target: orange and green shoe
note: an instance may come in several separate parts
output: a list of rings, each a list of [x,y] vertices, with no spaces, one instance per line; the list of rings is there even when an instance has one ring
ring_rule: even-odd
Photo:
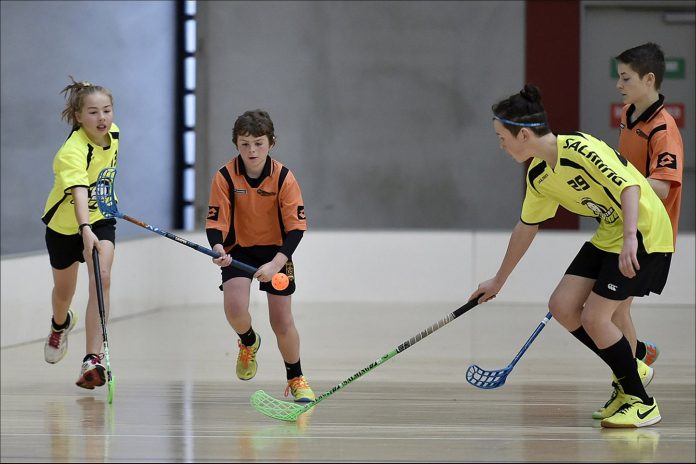
[[[239,352],[236,365],[236,373],[239,379],[244,380],[250,380],[256,375],[257,369],[256,354],[260,346],[261,338],[259,334],[256,334],[256,340],[252,346],[247,346],[241,343],[241,340],[238,340]]]
[[[289,380],[285,392],[286,398],[291,392],[294,399],[294,401],[299,403],[315,401],[315,394],[307,382],[304,376],[299,376]]]

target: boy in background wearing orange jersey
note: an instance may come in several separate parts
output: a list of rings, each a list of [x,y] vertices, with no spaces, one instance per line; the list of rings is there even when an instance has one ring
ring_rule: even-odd
[[[240,380],[251,380],[257,373],[256,355],[262,338],[253,330],[249,306],[249,295],[252,277],[260,282],[259,290],[267,292],[270,324],[276,336],[278,346],[285,364],[287,379],[286,397],[291,392],[296,402],[310,402],[316,398],[303,375],[300,360],[300,341],[291,310],[291,296],[296,290],[292,255],[307,228],[304,206],[300,187],[291,171],[268,154],[275,145],[274,125],[268,113],[262,110],[246,111],[234,123],[232,140],[240,154],[219,169],[212,181],[206,227],[207,237],[212,249],[221,255],[212,261],[221,268],[225,316],[239,337],[239,353],[235,372]],[[272,286],[271,277],[282,270],[290,279],[289,287],[278,291]],[[230,265],[233,259],[259,268],[253,276]]]
[[[660,46],[654,43],[647,43],[627,50],[616,57],[618,76],[616,87],[620,93],[625,104],[621,117],[619,141],[619,152],[645,176],[653,189],[664,204],[671,221],[675,248],[680,211],[684,154],[682,138],[675,120],[664,107],[665,97],[659,93],[665,71],[665,58]],[[613,321],[623,332],[631,344],[637,359],[644,361],[648,365],[654,364],[660,352],[654,343],[638,341],[630,313],[632,298],[628,298],[614,314]]]

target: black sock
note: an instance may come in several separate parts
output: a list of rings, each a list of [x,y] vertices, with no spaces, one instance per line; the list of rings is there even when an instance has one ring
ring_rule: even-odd
[[[243,334],[238,334],[242,344],[248,347],[252,346],[256,341],[256,335],[253,329],[253,327],[249,327],[251,328],[245,333]]]
[[[646,348],[646,344],[639,340],[637,340],[636,349],[636,358],[641,360],[645,357],[647,349]]]
[[[601,357],[603,357],[599,349],[595,343],[592,339],[586,332],[582,324],[579,328],[571,332],[569,332],[596,354]]]
[[[70,320],[69,314],[68,314],[63,324],[60,325],[56,324],[55,320],[56,319],[52,318],[52,326],[55,331],[61,331],[65,329],[69,326]]]
[[[623,335],[620,340],[613,345],[605,349],[601,350],[604,358],[623,388],[624,393],[638,397],[645,403],[650,403],[650,398],[644,388],[637,370],[637,365],[628,341]]]
[[[586,332],[582,324],[579,328],[571,332],[569,332],[596,354],[611,368],[609,361],[605,358],[605,354],[600,350],[590,336]]]
[[[285,362],[284,362],[286,370],[287,379],[289,380],[296,377],[303,375],[302,372],[300,359],[297,362],[292,364]]]

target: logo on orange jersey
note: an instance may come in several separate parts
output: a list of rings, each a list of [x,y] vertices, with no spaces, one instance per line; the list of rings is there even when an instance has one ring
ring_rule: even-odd
[[[664,167],[673,169],[677,169],[677,161],[675,156],[669,153],[663,153],[658,156],[657,166]]]
[[[298,208],[297,213],[298,219],[302,220],[306,220],[305,210],[303,205],[299,205]]]
[[[265,197],[269,196],[273,196],[276,195],[276,192],[268,192],[260,188],[258,190],[257,188],[257,193],[261,196],[265,196]]]
[[[294,275],[294,265],[292,261],[288,260],[286,263],[285,267],[284,272],[288,277],[290,281],[294,281],[295,276]]]
[[[218,220],[219,211],[219,207],[213,206],[209,206],[208,214],[207,216],[207,220],[211,220],[216,221]]]

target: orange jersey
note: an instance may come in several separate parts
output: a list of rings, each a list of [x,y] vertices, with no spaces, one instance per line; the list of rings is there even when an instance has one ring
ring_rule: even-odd
[[[671,187],[667,197],[663,202],[670,217],[675,245],[680,212],[684,158],[684,151],[682,138],[676,123],[673,118],[664,108],[664,96],[660,95],[659,99],[642,114],[637,117],[632,113],[636,110],[634,105],[625,105],[621,119],[619,142],[619,152],[641,172],[645,177],[670,182]]]
[[[211,187],[208,215],[206,221],[206,229],[216,229],[222,232],[224,248],[228,252],[235,245],[246,247],[258,245],[282,245],[286,233],[292,230],[308,230],[300,187],[291,171],[276,160],[268,157],[260,179],[251,179],[247,177],[241,156],[237,156],[221,168],[214,176]]]

